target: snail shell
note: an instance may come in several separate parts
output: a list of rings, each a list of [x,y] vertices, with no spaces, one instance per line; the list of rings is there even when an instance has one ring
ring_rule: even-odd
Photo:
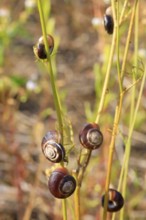
[[[45,135],[42,140],[42,146],[48,141],[53,141],[59,143],[61,142],[61,136],[59,132],[55,130],[50,130],[52,131],[48,131]]]
[[[104,24],[105,30],[106,30],[108,34],[112,34],[114,29],[114,23],[112,13],[112,8],[110,7],[109,6],[106,10],[103,20],[104,20]]]
[[[80,132],[79,134],[79,138],[80,142],[83,146],[84,147],[88,149],[93,150],[99,148],[103,142],[103,136],[99,128],[98,124],[94,123],[90,123],[86,124]]]
[[[67,169],[63,167],[59,167],[61,168],[58,168],[52,172],[49,178],[48,185],[48,187],[52,195],[57,198],[66,198],[72,195],[75,190],[76,186],[76,181],[74,177],[70,175],[69,174]]]
[[[45,48],[44,40],[43,36],[41,36],[38,41],[37,46],[36,52],[37,50],[37,56],[41,59],[45,59],[47,58],[47,54]],[[51,54],[54,48],[54,39],[51,35],[47,35],[48,46],[49,48],[49,53]]]
[[[121,193],[114,189],[109,189],[108,196],[108,202],[107,211],[111,212],[115,212],[120,210],[123,206],[124,204],[124,200],[121,194]],[[106,195],[102,196],[102,205],[104,208],[104,200],[105,196]]]
[[[61,139],[61,137],[57,131],[50,131],[43,137],[41,145],[43,153],[44,153],[45,157],[49,160],[54,163],[58,163],[64,160],[65,156],[65,150],[63,146],[59,143]]]

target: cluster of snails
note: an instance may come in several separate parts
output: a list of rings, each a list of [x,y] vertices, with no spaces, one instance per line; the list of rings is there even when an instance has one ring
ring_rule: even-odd
[[[61,198],[60,199],[69,197],[75,190],[76,186],[76,182],[75,178],[71,175],[70,175],[68,170],[64,167],[60,166],[60,167],[55,168],[51,174],[50,174],[48,182],[48,187],[52,195],[57,198]],[[59,133],[55,129],[54,131],[50,131],[43,137],[41,145],[43,154],[46,158],[47,159],[53,163],[60,163],[63,161],[65,161],[65,150],[63,146],[60,142],[61,141],[61,137]]]
[[[68,169],[62,166],[58,166],[58,167],[54,169],[51,173],[49,177],[48,183],[48,187],[52,195],[57,198],[62,199],[66,198],[72,195],[76,188],[76,181],[74,177],[70,175]],[[53,163],[61,163],[66,161],[66,155],[64,146],[61,143],[61,135],[55,130],[46,133],[42,140],[41,147],[42,147],[42,151],[47,160]],[[79,134],[79,141],[83,147],[89,150],[93,150],[97,149],[102,145],[103,141],[103,135],[98,124],[96,123],[88,123],[84,125]],[[111,212],[115,212],[120,210],[123,206],[124,200],[122,196],[119,192],[114,189],[109,189],[108,198],[107,211]],[[34,50],[36,56],[40,59],[47,59],[47,53],[45,49],[44,38],[40,37],[36,46]],[[106,11],[104,18],[104,24],[106,31],[110,34],[114,33],[113,32],[114,25],[110,7]],[[54,40],[52,36],[48,34],[47,38],[49,53],[51,54],[54,48]],[[105,195],[103,195],[101,203],[104,208]]]
[[[102,144],[103,142],[103,137],[102,132],[101,132],[98,124],[94,123],[87,123],[82,129],[79,134],[79,139],[82,146],[90,150],[98,149]],[[123,206],[124,204],[124,200],[121,194],[117,190],[113,189],[109,189],[108,194],[108,198],[107,211],[111,212],[115,212],[120,210]],[[104,203],[105,197],[103,194],[102,199],[101,203],[104,208]]]
[[[103,19],[104,20],[104,24],[105,30],[106,30],[108,34],[113,34],[114,26],[114,22],[112,12],[112,10],[111,6],[107,8]]]
[[[72,195],[76,188],[76,182],[75,178],[71,175],[70,175],[68,170],[64,167],[59,167],[55,168],[51,174],[50,174],[48,182],[48,187],[52,195],[57,198],[63,199],[68,197]],[[62,144],[60,144],[61,139],[61,135],[55,130],[45,133],[47,134],[43,137],[41,145],[43,154],[46,158],[47,159],[53,163],[61,163],[62,161],[66,161],[65,154],[65,149]],[[79,139],[82,146],[87,149],[92,150],[97,149],[102,145],[103,141],[103,136],[98,124],[94,123],[89,123],[84,125],[79,134]],[[124,200],[121,194],[117,191],[113,189],[109,189],[108,198],[108,202],[107,211],[111,212],[115,212],[120,210],[123,206],[124,202]],[[104,208],[104,200],[105,196],[103,196],[102,199],[102,205]]]
[[[68,170],[64,167],[57,167],[51,174],[49,178],[48,185],[50,192],[57,198],[65,198],[70,196],[74,191],[76,187],[76,181],[74,177],[69,174]],[[43,137],[41,145],[43,154],[46,158],[47,159],[53,163],[60,163],[66,161],[65,154],[65,149],[61,143],[61,135],[55,130],[45,133],[47,134]],[[99,148],[103,141],[103,136],[99,128],[99,126],[95,123],[87,123],[80,132],[79,135],[79,139],[83,147],[87,148],[91,150]]]

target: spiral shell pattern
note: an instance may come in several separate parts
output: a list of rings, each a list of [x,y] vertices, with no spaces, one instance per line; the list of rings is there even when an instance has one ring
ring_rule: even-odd
[[[48,185],[50,191],[53,196],[57,198],[66,198],[72,195],[75,190],[76,186],[76,182],[75,178],[68,173],[67,169],[62,167],[63,168],[58,168],[52,172],[49,178]]]
[[[43,153],[48,160],[54,163],[58,163],[64,160],[65,156],[65,150],[63,146],[59,143],[61,139],[61,138],[60,134],[56,131],[48,131],[50,132],[46,132],[48,133],[43,137],[41,145]]]
[[[103,136],[99,128],[98,124],[94,123],[89,123],[87,124],[86,124],[80,132],[79,134],[79,138],[80,142],[83,146],[84,147],[88,149],[92,150],[96,149],[100,147],[103,141]]]

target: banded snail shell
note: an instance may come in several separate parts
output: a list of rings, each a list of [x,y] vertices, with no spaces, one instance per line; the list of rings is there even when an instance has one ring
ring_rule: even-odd
[[[54,163],[58,163],[64,160],[65,156],[65,150],[63,146],[59,143],[58,143],[61,139],[61,137],[57,131],[50,131],[43,137],[41,147],[42,145],[42,150],[46,158],[50,161]]]
[[[51,174],[49,178],[48,185],[48,187],[51,193],[54,197],[62,199],[62,198],[66,198],[72,195],[75,190],[76,186],[76,181],[74,177],[70,175],[67,169],[63,167],[59,167],[61,168],[56,168]]]
[[[84,147],[88,149],[93,150],[99,148],[103,142],[103,136],[99,128],[99,125],[95,123],[89,123],[85,125],[82,129],[79,134],[79,138],[80,142],[82,145]]]
[[[124,204],[124,200],[122,195],[121,194],[121,193],[114,189],[109,189],[108,194],[108,202],[107,211],[110,212],[116,212],[120,210],[123,206]],[[105,194],[104,196],[103,194],[102,199],[102,206],[104,207]]]

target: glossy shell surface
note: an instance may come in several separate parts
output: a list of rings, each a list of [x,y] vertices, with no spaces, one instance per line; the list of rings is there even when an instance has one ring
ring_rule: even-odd
[[[114,23],[113,18],[111,15],[104,15],[104,24],[105,30],[106,30],[108,34],[113,34],[114,27]]]
[[[46,59],[47,57],[47,53],[46,53],[44,41],[43,36],[39,38],[37,45],[37,56],[41,59]],[[49,53],[51,54],[54,48],[54,40],[52,36],[51,35],[47,35],[48,46],[49,48]]]
[[[76,182],[73,176],[69,175],[69,174],[66,168],[59,168],[61,169],[57,169],[52,172],[49,178],[48,185],[48,187],[51,193],[54,197],[62,199],[62,198],[66,198],[72,195],[75,190],[76,186]]]
[[[103,136],[99,128],[98,124],[94,123],[90,123],[86,124],[80,132],[79,134],[79,138],[80,142],[82,145],[84,147],[88,149],[93,150],[99,148],[103,142]]]
[[[122,195],[121,194],[121,193],[114,189],[109,189],[108,196],[108,202],[107,211],[110,212],[116,212],[120,210],[123,206],[124,204],[124,200]],[[102,205],[104,208],[104,202],[105,196],[102,196]]]
[[[59,133],[55,130],[47,132],[45,136],[43,137],[41,145],[43,154],[44,154],[47,159],[54,163],[58,163],[64,160],[65,156],[65,150],[63,146],[59,143],[61,141],[61,137]]]

